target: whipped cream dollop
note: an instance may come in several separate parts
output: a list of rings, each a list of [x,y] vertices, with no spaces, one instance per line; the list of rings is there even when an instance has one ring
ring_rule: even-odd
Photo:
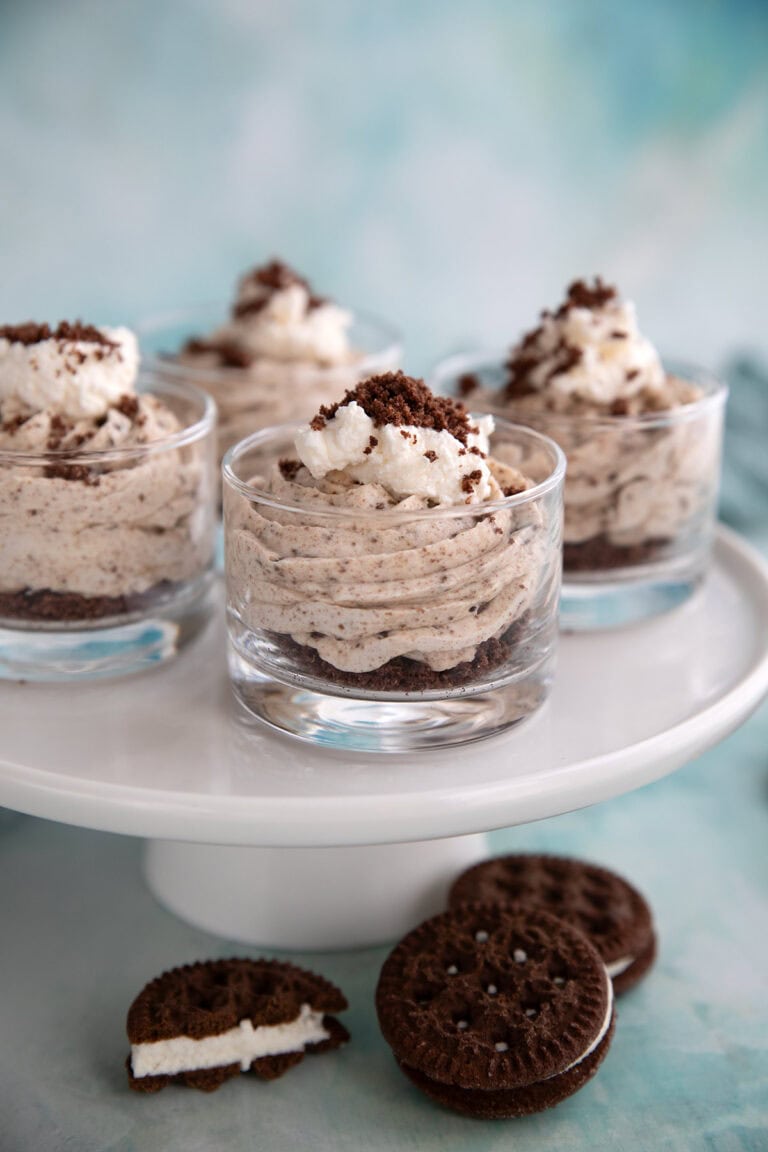
[[[337,472],[361,484],[379,484],[396,498],[419,496],[436,505],[474,504],[502,497],[488,464],[489,438],[495,424],[491,415],[472,420],[460,404],[434,396],[422,382],[395,372],[370,378],[348,393],[340,404],[321,409],[319,415],[295,435],[295,447],[301,461],[316,480]]]
[[[14,401],[30,411],[47,411],[74,419],[103,416],[120,397],[134,393],[139,361],[138,343],[135,336],[128,328],[97,328],[79,323],[71,324],[62,321],[56,329],[32,323],[0,327],[0,401]]]
[[[207,345],[231,350],[246,364],[252,359],[265,358],[281,361],[308,361],[326,365],[345,363],[351,358],[348,330],[353,320],[351,313],[331,302],[313,294],[308,282],[283,263],[273,261],[241,277],[239,284],[231,321],[212,335]]]
[[[639,332],[634,304],[620,298],[616,290],[596,278],[592,286],[581,280],[570,284],[565,300],[555,312],[543,311],[539,326],[527,333],[513,349],[508,365],[509,377],[506,394],[509,399],[537,392],[553,393],[600,405],[610,405],[640,394],[660,392],[664,389],[666,376],[656,348]]]

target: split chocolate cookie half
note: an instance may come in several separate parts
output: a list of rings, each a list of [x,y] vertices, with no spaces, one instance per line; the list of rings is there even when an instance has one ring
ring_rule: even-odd
[[[269,960],[228,959],[197,963],[170,970],[148,984],[134,1001],[128,1012],[127,1029],[131,1050],[127,1063],[130,1087],[140,1092],[156,1092],[174,1080],[205,1091],[213,1091],[230,1078],[249,1070],[264,1080],[274,1080],[303,1059],[304,1055],[332,1050],[350,1038],[345,1028],[332,1014],[344,1010],[348,1003],[340,990],[320,976],[288,963]]]
[[[433,917],[407,935],[384,962],[377,989],[376,1004],[381,1030],[403,1072],[432,1099],[461,1113],[478,1118],[509,1118],[527,1115],[555,1105],[582,1087],[595,1074],[609,1047],[614,1027],[613,989],[597,950],[579,930],[543,911],[479,904],[465,905]]]
[[[615,993],[622,994],[635,985],[647,972],[655,960],[657,945],[650,908],[639,891],[615,872],[577,859],[541,854],[514,854],[489,859],[469,868],[454,883],[449,894],[449,907],[475,901],[524,903],[555,915],[583,931],[598,949],[612,979]]]

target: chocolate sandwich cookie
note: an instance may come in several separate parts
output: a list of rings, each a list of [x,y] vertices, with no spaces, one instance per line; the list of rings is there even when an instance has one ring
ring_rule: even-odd
[[[650,908],[641,894],[622,877],[611,871],[583,861],[551,855],[514,854],[495,858],[476,864],[459,876],[449,892],[449,906],[454,907],[467,902],[512,902],[529,904],[562,918],[588,935],[598,950],[613,981],[614,991],[619,995],[636,984],[653,964],[657,947]]]
[[[232,1077],[249,1070],[265,1080],[273,1080],[301,1061],[304,1055],[334,1049],[349,1039],[346,1028],[330,1014],[344,1010],[348,1003],[341,991],[322,977],[288,963],[268,960],[231,959],[197,963],[170,970],[148,984],[133,1002],[127,1016],[127,1030],[132,1049],[127,1061],[130,1087],[141,1092],[156,1092],[173,1080],[210,1092]]]
[[[581,1087],[597,1070],[610,1044],[614,1026],[613,989],[597,950],[581,932],[555,917],[537,910],[476,903],[461,906],[432,918],[404,937],[384,963],[375,996],[380,1028],[403,1072],[432,1099],[466,1115],[488,1119],[524,1116],[555,1105]]]

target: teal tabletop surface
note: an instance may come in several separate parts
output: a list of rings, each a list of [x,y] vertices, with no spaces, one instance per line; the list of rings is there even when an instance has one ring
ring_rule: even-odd
[[[124,1018],[130,1001],[147,980],[169,967],[202,958],[257,953],[188,927],[158,907],[141,881],[139,842],[16,816],[0,831],[0,911],[4,928],[0,953],[0,1149],[4,1152],[166,1152],[374,1150],[566,1152],[670,1152],[766,1152],[768,1143],[768,714],[764,709],[724,744],[661,783],[591,809],[491,836],[491,849],[543,849],[585,856],[621,870],[645,891],[654,909],[660,940],[659,961],[644,983],[621,1000],[613,1046],[596,1078],[577,1095],[546,1114],[519,1121],[477,1123],[431,1106],[401,1075],[377,1028],[372,995],[385,950],[303,955],[298,959],[341,985],[352,1005],[346,1016],[353,1040],[344,1050],[305,1062],[274,1084],[241,1077],[211,1096],[172,1088],[154,1096],[137,1096],[126,1087]]]

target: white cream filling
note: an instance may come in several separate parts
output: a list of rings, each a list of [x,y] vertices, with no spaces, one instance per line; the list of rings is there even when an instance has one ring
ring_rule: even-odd
[[[629,968],[635,960],[635,956],[630,956],[621,958],[606,965],[606,969],[610,978],[612,979],[621,974]]]
[[[545,1079],[550,1079],[564,1074],[580,1064],[592,1054],[602,1041],[610,1027],[613,1011],[613,1004],[614,998],[612,982],[607,968],[605,968],[607,988],[607,1005],[605,1017],[599,1031],[586,1050],[575,1060],[565,1068]]]
[[[323,1012],[314,1011],[308,1004],[303,1004],[298,1017],[291,1021],[276,1025],[254,1027],[250,1019],[242,1019],[237,1026],[217,1035],[196,1039],[182,1035],[170,1039],[140,1044],[131,1046],[131,1067],[135,1078],[157,1075],[173,1075],[183,1072],[219,1067],[239,1063],[242,1071],[247,1071],[254,1059],[303,1050],[306,1045],[329,1039],[329,1034],[323,1025]]]

